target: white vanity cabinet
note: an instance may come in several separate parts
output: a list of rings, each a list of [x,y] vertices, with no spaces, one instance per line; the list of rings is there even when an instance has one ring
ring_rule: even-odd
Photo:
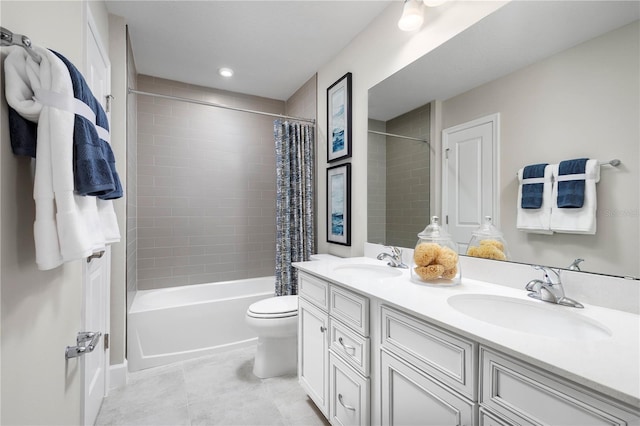
[[[299,319],[298,370],[299,382],[324,415],[335,425],[370,425],[370,383],[369,374],[370,352],[369,325],[369,299],[361,295],[307,274],[299,272]]]
[[[400,425],[469,426],[477,424],[476,377],[477,344],[433,326],[424,321],[382,304],[380,311],[382,323],[381,344],[381,401],[382,423],[386,425]]]
[[[496,413],[490,422],[484,424],[501,424],[497,418],[506,424],[531,425],[557,425],[576,426],[599,425],[640,425],[640,419],[638,414],[616,402],[573,383],[485,347],[480,348],[480,367],[481,371],[480,402],[486,414]]]

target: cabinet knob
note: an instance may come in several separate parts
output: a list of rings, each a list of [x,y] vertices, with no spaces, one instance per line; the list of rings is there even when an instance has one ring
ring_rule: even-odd
[[[323,334],[327,329],[327,328],[323,326],[320,326],[320,330]]]

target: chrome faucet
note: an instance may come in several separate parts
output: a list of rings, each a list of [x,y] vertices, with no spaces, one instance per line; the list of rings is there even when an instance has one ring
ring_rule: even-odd
[[[378,260],[388,260],[387,265],[391,267],[406,269],[408,269],[407,265],[403,263],[402,258],[402,251],[400,248],[393,246],[385,246],[391,249],[391,253],[384,252],[380,253],[377,257]]]
[[[537,279],[529,281],[524,288],[529,291],[528,296],[534,298],[547,302],[561,305],[579,308],[583,308],[584,306],[578,302],[565,296],[560,276],[560,270],[544,266],[533,265],[534,269],[543,271],[543,280]]]
[[[570,270],[577,271],[581,271],[579,264],[585,260],[581,258],[577,258],[569,265],[567,269]]]

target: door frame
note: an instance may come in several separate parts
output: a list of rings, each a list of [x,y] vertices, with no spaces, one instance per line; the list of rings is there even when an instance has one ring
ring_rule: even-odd
[[[90,263],[83,260],[83,272],[82,276],[83,286],[82,326],[86,326],[87,316],[87,303],[86,288],[92,263],[98,263],[94,267],[98,266],[103,269],[103,291],[105,306],[104,330],[81,330],[84,331],[100,331],[104,334],[101,338],[102,345],[96,350],[104,350],[104,363],[103,368],[105,377],[104,382],[103,398],[107,396],[110,385],[110,349],[105,347],[105,341],[110,333],[110,324],[111,250],[107,245],[102,259],[97,259]],[[86,9],[86,23],[84,37],[84,71],[88,71],[90,63],[89,54],[90,38],[94,40],[98,51],[105,64],[107,78],[105,82],[105,92],[110,94],[111,86],[111,64],[109,56],[102,39],[98,27],[90,9],[87,4]],[[81,419],[85,423],[86,417],[87,396],[85,362],[85,355],[81,359]],[[111,115],[106,111],[109,121]],[[97,99],[102,104],[103,100]]]
[[[449,139],[451,134],[489,123],[493,126],[492,155],[493,166],[492,171],[492,185],[491,189],[493,193],[492,212],[492,221],[495,226],[500,227],[500,138],[500,113],[495,113],[451,127],[442,130],[441,177],[442,205],[442,214],[446,217],[449,213],[449,205],[447,161],[448,161],[447,152],[449,145]],[[447,231],[449,227],[446,220],[440,220],[443,226]]]

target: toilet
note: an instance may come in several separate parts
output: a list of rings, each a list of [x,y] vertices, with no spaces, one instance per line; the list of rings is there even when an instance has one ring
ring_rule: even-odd
[[[266,378],[295,373],[297,369],[297,341],[298,319],[298,295],[286,296],[273,297],[253,303],[247,310],[245,318],[247,323],[258,335],[258,342],[253,372],[258,378]]]

